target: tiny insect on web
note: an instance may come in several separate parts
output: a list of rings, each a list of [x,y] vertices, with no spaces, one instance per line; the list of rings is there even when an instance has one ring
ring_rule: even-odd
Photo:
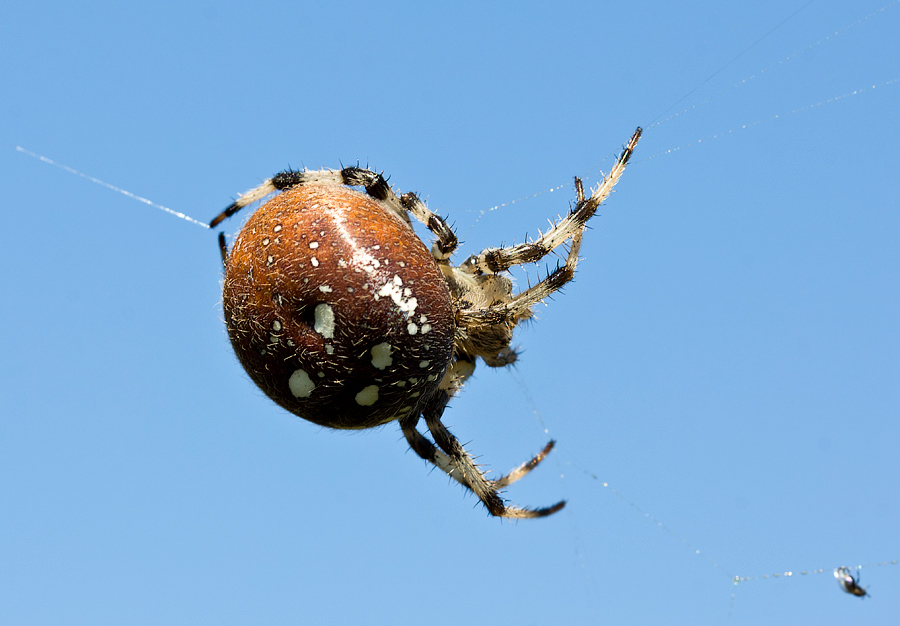
[[[867,597],[867,590],[863,588],[859,585],[860,577],[858,572],[855,577],[851,572],[850,568],[844,566],[840,566],[834,570],[833,574],[842,590],[851,595],[859,597]],[[857,566],[857,573],[863,566]]]

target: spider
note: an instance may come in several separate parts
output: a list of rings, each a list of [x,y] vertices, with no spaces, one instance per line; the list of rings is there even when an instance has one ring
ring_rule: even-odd
[[[382,175],[355,166],[336,170],[282,172],[241,196],[209,223],[212,228],[243,208],[281,190],[252,214],[228,251],[223,232],[218,237],[224,267],[223,309],[229,337],[237,357],[253,381],[275,402],[292,413],[322,426],[339,429],[367,429],[396,420],[414,452],[477,495],[491,515],[508,518],[537,518],[562,510],[565,500],[541,509],[506,504],[498,492],[527,474],[541,462],[555,445],[552,440],[533,458],[500,478],[489,479],[441,420],[445,407],[474,371],[478,357],[489,367],[504,367],[516,362],[517,354],[510,344],[516,324],[533,316],[532,308],[573,279],[585,225],[620,178],[642,132],[638,127],[604,181],[586,198],[580,180],[576,177],[577,202],[568,214],[535,240],[514,246],[485,249],[456,266],[449,263],[459,241],[445,220],[430,211],[414,192],[396,195]],[[511,280],[502,274],[514,265],[536,262],[569,241],[565,262],[533,286],[513,295]],[[436,238],[430,251],[413,231],[411,216],[426,225]],[[417,428],[423,418],[433,442]]]
[[[852,575],[849,568],[845,566],[841,566],[834,570],[834,575],[843,591],[849,594],[864,598],[867,594],[867,590],[863,588],[859,585],[859,574],[855,577]]]

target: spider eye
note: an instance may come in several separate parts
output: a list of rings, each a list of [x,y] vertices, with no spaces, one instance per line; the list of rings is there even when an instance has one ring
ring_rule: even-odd
[[[305,419],[332,428],[367,428],[407,416],[435,392],[451,360],[455,328],[451,295],[436,262],[414,231],[386,206],[370,197],[341,185],[309,184],[291,188],[259,208],[242,228],[226,261],[223,302],[229,337],[240,362],[257,385],[280,406]]]

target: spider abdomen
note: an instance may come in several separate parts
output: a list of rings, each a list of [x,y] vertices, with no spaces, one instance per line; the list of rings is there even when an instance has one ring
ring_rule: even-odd
[[[454,313],[450,292],[434,259],[410,226],[385,206],[366,195],[340,185],[312,184],[291,188],[260,207],[241,230],[227,259],[223,300],[227,331],[239,360],[254,382],[273,400],[292,413],[326,427],[356,429],[376,426],[411,414],[435,392],[451,360],[455,330]]]

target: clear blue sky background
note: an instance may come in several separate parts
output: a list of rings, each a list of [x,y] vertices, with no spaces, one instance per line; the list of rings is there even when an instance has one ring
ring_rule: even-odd
[[[900,5],[883,0],[788,2],[393,3],[110,3],[6,2],[0,10],[0,155],[5,225],[0,257],[0,623],[9,624],[837,624],[895,624],[900,610],[900,564],[863,569],[872,598],[862,601],[841,593],[830,573],[731,584],[730,578],[900,559],[900,324]],[[461,257],[484,246],[521,241],[570,205],[572,175],[596,177],[638,124],[647,128],[632,164],[585,239],[577,280],[516,337],[524,355],[514,372],[479,369],[445,420],[490,467],[505,471],[540,449],[549,434],[560,443],[545,465],[507,492],[520,505],[545,505],[566,497],[569,507],[551,519],[514,523],[490,519],[475,499],[410,453],[397,425],[358,433],[329,432],[282,412],[249,382],[232,353],[221,321],[219,260],[215,234],[16,152],[17,144],[205,221],[241,192],[286,166],[333,167],[358,161],[390,174],[397,189],[417,191],[454,223],[465,243]],[[562,185],[561,189],[481,215],[484,209]]]

